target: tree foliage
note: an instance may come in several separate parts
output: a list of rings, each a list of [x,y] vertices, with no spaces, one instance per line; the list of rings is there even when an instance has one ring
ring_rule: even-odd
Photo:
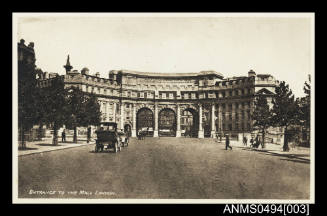
[[[303,122],[303,126],[306,128],[310,128],[310,114],[311,108],[310,110],[311,102],[311,89],[310,76],[309,78],[309,82],[305,82],[304,84],[304,88],[303,89],[306,96],[300,99],[300,105],[301,103],[300,109],[301,115],[301,119]]]
[[[299,119],[298,104],[295,100],[294,96],[288,84],[287,84],[283,81],[279,83],[280,84],[276,87],[275,92],[276,94],[273,100],[272,117],[272,122],[274,126],[284,127],[284,143],[283,148],[284,152],[289,150],[288,143],[288,138],[290,134],[288,134],[288,127],[292,124],[297,124],[299,123]]]
[[[21,136],[22,148],[26,148],[25,139],[25,132],[31,129],[36,122],[36,117],[37,113],[36,110],[37,104],[36,89],[35,68],[35,64],[27,62],[26,60],[18,62],[18,124],[20,131]]]
[[[100,123],[101,116],[100,107],[95,96],[91,95],[86,95],[83,91],[76,87],[72,87],[67,90],[66,103],[66,120],[65,122],[66,126],[72,127],[74,130],[74,137],[73,142],[77,142],[77,134],[76,127],[81,126],[96,125]]]
[[[251,117],[254,122],[253,123],[254,128],[257,128],[262,134],[262,143],[264,148],[265,146],[265,135],[266,131],[271,125],[271,120],[272,116],[266,97],[262,95],[258,95],[260,96],[257,96],[254,102],[254,109],[253,113]]]

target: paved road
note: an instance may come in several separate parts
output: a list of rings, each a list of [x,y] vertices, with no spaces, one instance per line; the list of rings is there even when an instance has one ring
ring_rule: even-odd
[[[224,145],[208,139],[174,138],[148,138],[144,141],[132,139],[129,147],[124,149],[119,153],[93,153],[94,145],[83,146],[74,148],[19,157],[19,198],[25,198],[29,197],[38,198],[48,197],[55,198],[142,198],[181,199],[309,199],[310,167],[310,161],[290,156],[273,153],[252,151],[246,148],[234,147],[232,151],[224,149]],[[35,193],[54,191],[54,194],[29,194],[32,189]],[[65,191],[65,194],[58,194],[58,190]]]

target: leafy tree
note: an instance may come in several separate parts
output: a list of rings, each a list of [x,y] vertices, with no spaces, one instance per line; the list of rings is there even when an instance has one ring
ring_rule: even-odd
[[[85,108],[86,106],[87,98],[83,91],[82,92],[79,88],[73,87],[69,89],[68,90],[66,99],[67,105],[67,109],[65,115],[66,115],[66,119],[65,124],[69,126],[73,127],[74,131],[73,140],[74,143],[77,143],[77,126],[81,126],[85,125],[85,117],[87,113]]]
[[[18,61],[18,125],[20,129],[21,140],[23,149],[26,148],[25,133],[30,130],[35,122],[35,117],[36,113],[35,111],[37,98],[35,96],[36,87],[35,70],[35,65],[33,61],[28,61],[25,59]]]
[[[311,80],[309,75],[309,82],[305,82],[304,85],[304,93],[307,95],[302,99],[301,103],[302,107],[301,105],[302,120],[304,121],[304,125],[306,128],[310,128],[310,115],[311,97]]]
[[[78,88],[73,87],[68,89],[66,99],[67,106],[66,109],[66,115],[65,113],[66,119],[65,124],[69,126],[73,127],[74,131],[73,142],[77,143],[77,127],[82,126],[86,127],[90,125],[98,125],[101,120],[101,115],[100,106],[95,95],[93,94],[87,94]]]
[[[45,106],[40,110],[42,110],[42,114],[45,121],[48,125],[52,125],[54,133],[53,136],[53,145],[57,145],[58,143],[58,129],[63,125],[66,120],[67,105],[66,98],[67,92],[65,88],[64,90],[64,84],[60,77],[56,77],[51,80],[51,84],[49,87],[43,88],[41,89],[43,90],[45,95],[43,99],[42,104]]]
[[[275,96],[273,99],[272,117],[272,121],[275,126],[284,127],[284,138],[283,151],[289,151],[288,140],[290,134],[288,133],[288,129],[290,125],[299,123],[299,118],[298,105],[295,100],[292,91],[289,87],[290,86],[283,81],[278,84],[275,90]]]
[[[98,125],[101,121],[101,116],[100,105],[98,102],[97,97],[93,94],[89,94],[87,98],[87,100],[84,107],[84,113],[82,125],[84,126],[93,125]]]
[[[303,89],[305,94],[306,94],[305,96],[301,98],[297,98],[297,99],[299,106],[299,116],[301,121],[301,125],[306,132],[310,131],[310,114],[311,108],[310,110],[311,102],[311,90],[310,75],[309,77],[309,82],[306,81],[304,84],[304,88]],[[308,133],[309,137],[309,141],[310,139],[310,133]]]
[[[262,95],[258,95],[260,96],[257,96],[254,102],[254,109],[253,113],[251,117],[254,122],[253,125],[256,128],[262,133],[262,146],[264,149],[265,145],[265,137],[266,131],[271,125],[271,120],[272,116],[266,97]]]

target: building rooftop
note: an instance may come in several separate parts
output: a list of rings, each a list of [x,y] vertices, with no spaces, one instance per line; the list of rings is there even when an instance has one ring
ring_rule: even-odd
[[[194,77],[208,75],[214,75],[220,78],[223,78],[223,74],[220,73],[215,71],[203,71],[199,72],[183,73],[161,73],[147,72],[143,72],[127,70],[122,70],[116,71],[116,70],[112,72],[114,72],[119,73],[117,72],[122,72],[123,74],[127,74],[139,76],[152,77],[169,77],[173,78],[186,77]]]

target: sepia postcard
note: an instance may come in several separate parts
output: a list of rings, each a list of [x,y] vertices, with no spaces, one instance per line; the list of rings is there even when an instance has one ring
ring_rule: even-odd
[[[13,114],[12,118],[13,180],[12,184],[13,203],[238,203],[314,203],[315,178],[314,95],[314,39],[315,13],[12,13],[13,27],[12,39]]]

